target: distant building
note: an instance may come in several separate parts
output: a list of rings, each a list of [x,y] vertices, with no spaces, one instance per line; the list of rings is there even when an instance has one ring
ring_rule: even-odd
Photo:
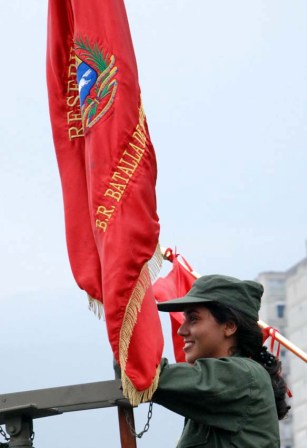
[[[257,280],[264,285],[264,293],[260,315],[260,319],[277,329],[286,337],[304,351],[307,352],[307,258],[305,258],[287,271],[283,272],[264,272],[258,275]],[[280,357],[283,363],[283,374],[286,379],[293,394],[293,398],[290,401],[291,407],[290,416],[284,420],[280,422],[281,444],[281,448],[306,448],[307,432],[307,368],[303,361],[285,349],[281,347]]]
[[[307,352],[307,257],[293,267],[287,273],[286,291],[287,303],[287,333],[290,340],[305,352]],[[289,356],[290,362],[290,367],[291,389],[293,393],[293,407],[292,411],[293,419],[293,436],[295,448],[306,448],[307,444],[307,366],[297,356]]]
[[[282,335],[289,338],[287,327],[287,311],[286,288],[287,274],[284,272],[265,272],[258,275],[257,279],[264,287],[264,292],[260,315],[260,319],[262,320],[271,326],[279,330]],[[280,422],[281,448],[295,448],[293,437],[293,413],[291,412],[288,418]],[[281,347],[280,355],[283,365],[283,376],[285,377],[286,381],[290,383],[290,366],[289,359],[290,357],[286,349]],[[270,338],[267,343],[270,350]]]

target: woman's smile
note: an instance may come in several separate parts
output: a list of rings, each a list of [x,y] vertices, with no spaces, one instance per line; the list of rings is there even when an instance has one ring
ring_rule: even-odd
[[[190,341],[185,341],[184,339],[184,345],[183,349],[185,352],[192,348],[194,343],[195,342],[188,340]]]
[[[185,353],[186,362],[193,364],[199,358],[221,357],[229,355],[229,349],[233,344],[233,338],[229,338],[227,324],[222,324],[216,321],[216,320],[209,310],[209,309],[203,306],[194,306],[190,308],[187,308],[184,312],[185,319],[177,333],[183,337],[184,344],[183,349]]]

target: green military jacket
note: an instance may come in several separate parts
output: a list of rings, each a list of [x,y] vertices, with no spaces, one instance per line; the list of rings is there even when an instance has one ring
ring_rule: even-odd
[[[273,391],[269,375],[259,363],[247,358],[234,356],[219,359],[209,358],[197,360],[193,366],[187,363],[169,364],[167,360],[162,360],[159,386],[153,397],[153,401],[185,417],[185,423],[182,435],[176,448],[190,448],[194,447],[215,448],[280,448],[279,426]]]

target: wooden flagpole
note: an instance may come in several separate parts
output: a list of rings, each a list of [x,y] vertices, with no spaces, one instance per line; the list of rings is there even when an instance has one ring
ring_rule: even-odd
[[[121,448],[137,448],[135,433],[135,424],[133,407],[123,406],[118,406],[118,421],[120,436]],[[115,378],[120,380],[120,375],[119,370],[115,369]]]
[[[124,407],[118,406],[118,417],[120,434],[121,448],[136,448],[137,446],[136,441],[136,437],[132,434],[132,429],[135,431],[134,415],[133,408],[128,407]],[[128,418],[131,426],[131,429],[128,423]]]
[[[307,362],[307,354],[277,331],[272,328],[267,324],[261,320],[260,321],[259,319],[258,324],[262,330],[263,329],[270,328],[269,332],[270,336],[275,338],[276,341],[286,348],[305,362]],[[200,277],[201,275],[194,271],[189,271],[196,279]],[[165,255],[167,251],[166,250],[166,249],[161,248],[161,250],[163,257],[169,261],[167,257]],[[188,270],[187,266],[179,259],[178,258],[179,263],[187,270]]]

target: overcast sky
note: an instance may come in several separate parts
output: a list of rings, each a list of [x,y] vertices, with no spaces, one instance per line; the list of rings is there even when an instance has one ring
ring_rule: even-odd
[[[306,0],[218,0],[125,0],[137,58],[144,104],[158,161],[157,199],[161,225],[161,245],[176,247],[201,274],[220,273],[253,279],[261,271],[286,270],[305,256],[307,209],[306,197],[307,177],[307,88],[306,27],[307,5]],[[73,282],[66,250],[61,189],[51,135],[45,82],[46,0],[2,0],[0,21],[1,57],[0,195],[1,199],[0,239],[1,269],[0,313],[0,352],[1,360],[0,393],[112,379],[112,361],[104,326],[87,309],[86,296]],[[35,421],[35,447],[77,448],[97,446],[99,438],[104,438],[110,448],[119,446],[115,409],[78,413]],[[181,430],[181,419],[155,405],[152,427],[138,447],[174,446]],[[144,426],[147,409],[137,409],[137,430]],[[167,337],[166,355],[172,357]]]

